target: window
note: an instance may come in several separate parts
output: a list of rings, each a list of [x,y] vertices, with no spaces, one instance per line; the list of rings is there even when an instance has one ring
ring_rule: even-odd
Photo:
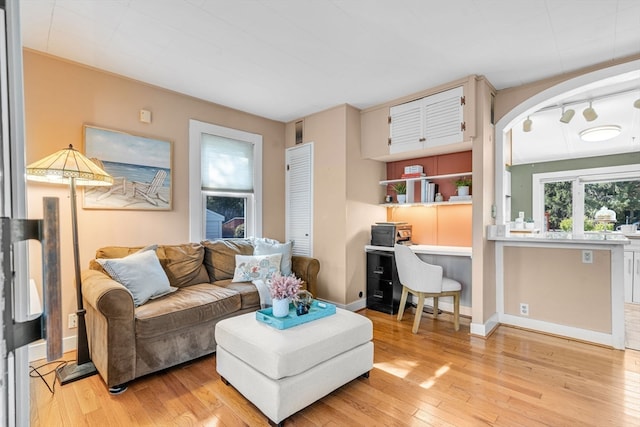
[[[635,165],[546,173],[533,175],[533,202],[534,220],[539,224],[546,224],[549,231],[585,232],[594,231],[615,230],[617,226],[627,223],[631,224],[640,221],[640,172]],[[595,221],[596,212],[604,206],[616,213],[616,221]]]
[[[213,240],[223,238],[261,236],[261,192],[262,136],[198,121],[191,119],[190,124],[190,240],[195,241],[206,239]]]

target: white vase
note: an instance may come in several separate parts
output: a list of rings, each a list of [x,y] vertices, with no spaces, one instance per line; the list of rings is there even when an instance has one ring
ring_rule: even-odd
[[[406,201],[406,194],[397,194],[397,202],[400,203],[405,203]]]
[[[274,317],[286,317],[289,312],[289,299],[272,299],[272,313]]]
[[[469,186],[458,186],[457,189],[458,196],[468,196],[469,194]]]

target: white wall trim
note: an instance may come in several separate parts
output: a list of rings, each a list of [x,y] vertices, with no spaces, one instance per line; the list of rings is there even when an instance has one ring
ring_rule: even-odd
[[[257,237],[262,236],[262,182],[263,140],[262,135],[190,119],[189,124],[189,223],[189,237],[191,242],[198,242],[203,240],[204,232],[203,210],[201,192],[202,194],[201,157],[201,134],[206,133],[242,141],[246,141],[254,144],[254,205],[253,230],[250,234]]]
[[[487,337],[501,324],[498,320],[498,314],[494,313],[485,323],[471,323],[470,327],[470,331],[471,335],[474,335],[483,337]]]
[[[561,336],[618,348],[614,343],[614,337],[610,334],[562,325],[547,322],[539,320],[521,317],[507,314],[503,314],[500,318],[500,322],[506,325],[514,326]],[[622,348],[624,348],[624,342]]]
[[[42,360],[46,358],[46,341],[41,340],[28,345],[28,359],[30,363],[34,361]],[[63,338],[63,353],[71,351],[76,350],[77,346],[77,335],[67,337]]]

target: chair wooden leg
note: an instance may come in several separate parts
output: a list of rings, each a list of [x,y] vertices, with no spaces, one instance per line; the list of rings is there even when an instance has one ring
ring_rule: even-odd
[[[456,292],[454,295],[454,327],[455,331],[459,331],[459,316],[460,306],[460,292]]]
[[[405,309],[407,297],[408,297],[408,288],[404,286],[403,287],[399,309],[397,317],[397,320],[400,321],[402,320]]]
[[[439,298],[436,296],[434,296],[433,299],[433,318],[436,319],[438,315],[439,309]]]
[[[418,298],[418,302],[415,314],[413,327],[411,331],[415,334],[418,331],[422,314],[424,305],[424,301],[425,297],[423,293],[422,292],[418,292],[417,294]]]

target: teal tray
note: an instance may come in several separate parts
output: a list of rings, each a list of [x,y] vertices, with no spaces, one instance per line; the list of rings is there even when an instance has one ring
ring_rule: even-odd
[[[283,317],[274,317],[272,313],[272,308],[263,309],[256,311],[256,319],[259,321],[281,330],[289,328],[328,316],[336,313],[336,306],[332,304],[315,300],[313,300],[308,313],[304,315],[298,316],[294,305],[290,304],[289,312],[287,316]]]

